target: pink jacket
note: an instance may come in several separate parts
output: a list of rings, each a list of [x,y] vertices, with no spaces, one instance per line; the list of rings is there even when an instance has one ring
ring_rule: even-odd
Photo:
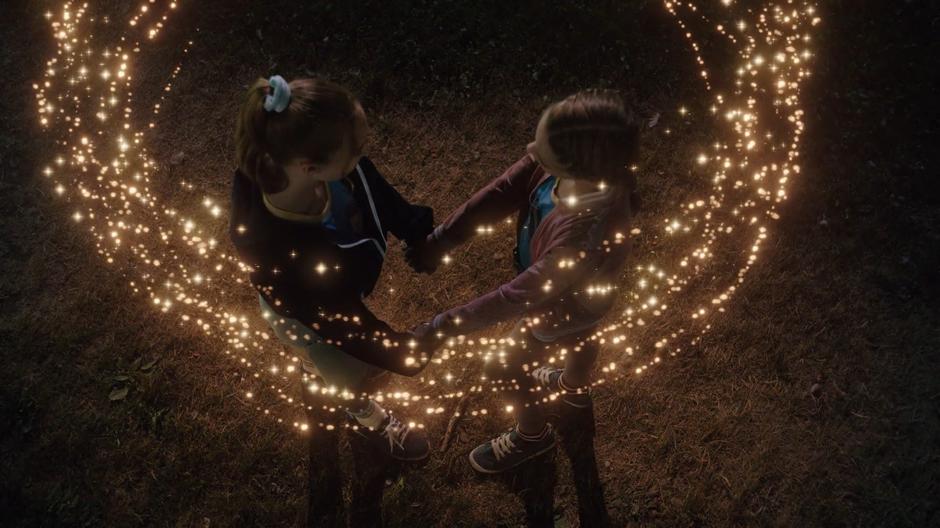
[[[531,240],[532,264],[507,283],[466,303],[439,314],[432,323],[435,328],[442,328],[447,321],[458,319],[460,333],[468,333],[509,319],[528,317],[540,319],[533,331],[538,337],[548,340],[587,329],[597,324],[613,304],[631,246],[629,236],[631,215],[629,193],[610,190],[613,194],[600,201],[582,203],[575,208],[559,203],[540,223]],[[519,222],[525,221],[532,192],[549,176],[532,158],[526,155],[455,210],[428,238],[441,251],[449,251],[463,243],[476,233],[478,226],[500,222],[515,211]]]

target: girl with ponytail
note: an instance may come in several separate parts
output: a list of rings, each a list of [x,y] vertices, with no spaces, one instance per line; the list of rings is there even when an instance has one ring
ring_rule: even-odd
[[[420,338],[471,332],[508,320],[519,319],[514,340],[518,345],[497,362],[502,371],[489,377],[504,381],[518,421],[515,427],[471,451],[470,464],[481,473],[503,472],[554,447],[554,433],[537,404],[537,391],[561,393],[560,403],[566,410],[590,407],[589,377],[598,353],[596,341],[588,339],[615,299],[610,292],[620,281],[630,249],[630,223],[638,205],[635,176],[630,167],[636,161],[639,144],[639,126],[620,96],[611,91],[590,90],[577,93],[548,107],[542,115],[526,155],[464,203],[428,236],[426,243],[405,252],[409,263],[418,271],[433,272],[443,255],[469,239],[481,225],[494,224],[515,213],[517,217],[516,277],[492,291],[442,313],[416,329]],[[556,350],[567,349],[564,369],[541,365],[550,342]]]
[[[389,232],[409,245],[421,245],[433,227],[432,210],[408,203],[383,177],[369,158],[363,156],[369,128],[362,106],[346,88],[316,77],[288,82],[279,76],[257,80],[248,90],[238,116],[235,135],[236,146],[230,235],[240,259],[249,270],[251,283],[258,292],[262,313],[281,342],[293,349],[307,373],[321,377],[325,387],[333,387],[348,398],[347,412],[359,425],[356,429],[393,457],[414,462],[429,456],[427,436],[386,412],[377,402],[363,397],[382,387],[389,371],[409,376],[420,372],[429,358],[414,346],[412,334],[397,331],[375,316],[362,301],[375,287],[387,250]]]

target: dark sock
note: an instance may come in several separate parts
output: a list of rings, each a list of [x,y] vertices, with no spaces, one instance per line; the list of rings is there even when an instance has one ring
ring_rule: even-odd
[[[535,434],[529,434],[525,433],[520,429],[517,423],[517,431],[520,437],[525,440],[530,441],[537,441],[543,439],[547,435],[549,431],[549,427],[547,423],[543,426],[541,431]]]
[[[572,393],[576,393],[580,390],[583,392],[585,384],[581,385],[572,386],[566,383],[564,373],[563,371],[559,376],[558,380],[558,384],[561,389],[566,392]]]

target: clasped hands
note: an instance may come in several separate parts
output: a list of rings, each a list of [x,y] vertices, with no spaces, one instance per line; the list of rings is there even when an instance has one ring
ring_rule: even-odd
[[[435,318],[417,325],[410,330],[412,337],[416,343],[414,348],[419,351],[426,359],[420,366],[421,370],[428,364],[436,351],[445,343],[447,338],[456,334],[457,323],[452,317],[445,315],[440,315]],[[404,255],[409,266],[417,273],[433,274],[441,263],[445,253],[429,234],[427,238],[414,241],[403,241]]]

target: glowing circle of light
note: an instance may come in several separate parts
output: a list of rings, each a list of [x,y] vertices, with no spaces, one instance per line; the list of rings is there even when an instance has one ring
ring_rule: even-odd
[[[66,2],[58,11],[45,13],[57,49],[44,64],[43,80],[33,85],[39,124],[53,136],[56,151],[40,172],[58,196],[73,206],[69,219],[89,232],[103,261],[123,273],[133,294],[145,297],[153,308],[221,343],[223,355],[241,366],[242,381],[254,386],[241,392],[243,401],[265,416],[305,432],[315,425],[329,429],[345,426],[346,421],[313,424],[285,417],[286,412],[304,405],[289,386],[300,377],[306,390],[323,395],[325,408],[336,413],[339,401],[357,396],[340,388],[320,385],[301,371],[298,359],[281,347],[255,309],[238,308],[220,292],[247,287],[247,269],[233,254],[225,237],[226,199],[204,195],[179,206],[161,201],[152,188],[159,165],[146,150],[146,139],[156,131],[155,119],[183,66],[173,68],[159,98],[147,112],[137,107],[134,95],[135,68],[148,44],[159,37],[181,2],[145,0],[123,22],[92,11],[89,2]],[[579,294],[617,296],[623,307],[591,336],[602,348],[597,386],[641,374],[699,342],[712,326],[712,318],[726,307],[759,257],[792,180],[801,175],[799,147],[805,130],[799,92],[810,76],[812,31],[821,21],[810,1],[781,0],[746,9],[733,0],[714,0],[711,19],[700,1],[667,0],[663,4],[688,42],[709,103],[679,105],[675,120],[706,119],[715,128],[714,144],[688,153],[688,170],[708,177],[709,189],[682,203],[671,217],[648,221],[653,238],[683,242],[684,251],[662,263],[645,262],[642,247],[631,257],[629,273],[620,284],[594,284]],[[447,414],[487,415],[487,407],[447,411],[444,404],[469,396],[508,389],[486,379],[470,380],[472,361],[506,361],[517,344],[509,338],[452,338],[408,391],[400,386],[370,395],[390,408],[405,407],[407,417],[428,419]],[[736,64],[728,66],[734,80],[716,89],[724,71],[707,66],[692,26],[708,27],[734,48]],[[123,34],[113,42],[97,42],[91,28],[124,24]],[[736,244],[744,255],[730,273],[711,264],[721,258],[734,260]],[[636,227],[608,242],[614,245],[645,234]],[[505,228],[508,223],[477,228],[483,239]],[[319,263],[311,272],[329,279],[330,263]],[[559,365],[569,350],[557,349],[546,360]],[[727,280],[721,288],[707,277],[720,271]],[[559,263],[560,268],[577,270],[577,259]],[[193,193],[193,183],[182,181],[180,190]],[[558,394],[544,394],[542,402],[554,400]],[[275,403],[260,403],[263,393]],[[191,41],[181,50],[188,55]]]

